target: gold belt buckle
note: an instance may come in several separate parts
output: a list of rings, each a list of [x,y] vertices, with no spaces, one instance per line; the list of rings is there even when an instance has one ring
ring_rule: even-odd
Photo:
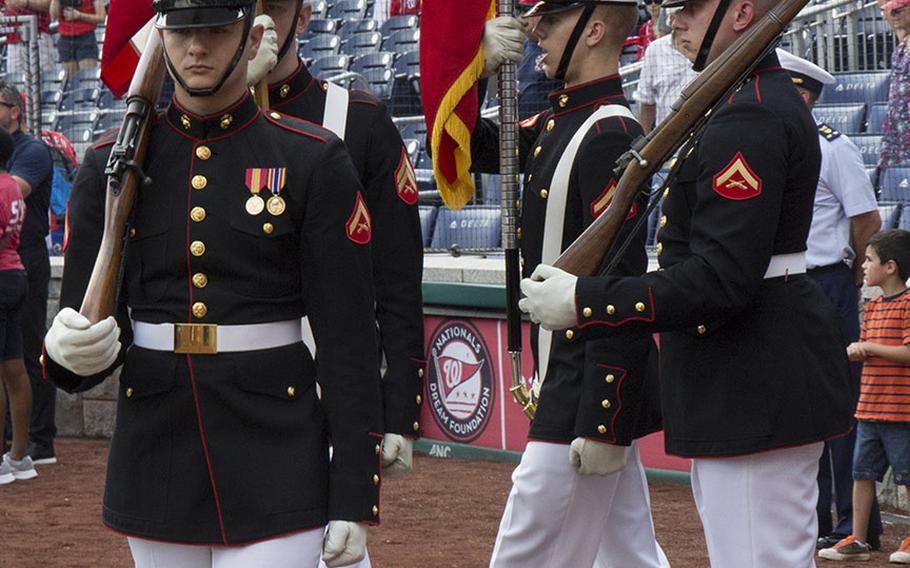
[[[174,353],[179,354],[194,354],[198,355],[213,354],[217,354],[217,325],[213,324],[202,324],[176,323],[174,326]]]

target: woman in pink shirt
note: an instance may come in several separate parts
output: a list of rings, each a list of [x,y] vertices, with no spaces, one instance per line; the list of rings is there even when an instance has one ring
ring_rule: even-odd
[[[32,401],[30,382],[24,364],[21,325],[21,313],[27,290],[26,274],[18,254],[19,235],[25,215],[25,205],[18,184],[5,170],[5,166],[12,154],[14,145],[11,135],[4,129],[0,129],[0,409],[6,409],[6,403],[3,385],[9,395],[12,418],[13,441],[9,452],[4,454],[0,463],[0,485],[20,479],[30,479],[37,476],[34,466],[26,451]],[[4,421],[0,415],[0,440],[5,440]]]

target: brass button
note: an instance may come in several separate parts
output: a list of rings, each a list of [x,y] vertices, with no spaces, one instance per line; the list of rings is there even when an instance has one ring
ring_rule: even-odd
[[[272,224],[267,222],[263,224],[262,229],[265,234],[272,234],[274,230],[274,228]]]
[[[132,239],[133,238],[136,236],[136,229],[131,227],[129,231],[129,235]]]
[[[669,193],[669,188],[666,188],[663,194],[663,198],[666,199],[668,197]]]
[[[204,161],[210,159],[212,155],[210,148],[204,145],[201,145],[196,148],[195,154],[197,158]]]
[[[203,318],[207,313],[207,306],[202,302],[197,302],[192,305],[192,312],[195,318]]]
[[[705,325],[698,325],[696,329],[698,334],[703,335],[705,334],[707,330]]]
[[[206,216],[206,212],[204,208],[200,207],[193,207],[190,213],[190,218],[195,222],[200,222],[204,220]]]
[[[612,315],[615,314],[616,310],[615,306],[613,305],[608,305],[606,308],[606,312],[608,315]]]
[[[602,424],[600,425],[598,425],[597,430],[600,434],[606,434],[607,430],[606,426]]]
[[[379,512],[379,507],[374,505],[372,508],[372,512],[373,516],[378,516]]]
[[[192,280],[194,287],[199,288],[203,288],[207,285],[208,281],[207,275],[203,273],[197,273],[193,275]]]
[[[589,307],[585,307],[582,312],[584,317],[591,317],[593,312],[591,308]]]
[[[189,118],[186,114],[182,114],[180,118],[181,123],[182,125],[185,129],[189,129],[191,125],[191,122]]]
[[[221,128],[225,129],[229,128],[232,123],[233,119],[232,115],[228,114],[224,114],[221,118],[219,123]]]
[[[548,195],[548,190],[544,188],[540,190],[539,194],[542,199],[547,199]]]
[[[607,399],[603,399],[605,400],[602,400],[601,404],[604,409],[609,409],[611,406],[611,402]]]
[[[519,241],[521,239],[522,235],[521,227],[517,227],[516,230],[516,237]]]
[[[279,90],[279,94],[281,98],[286,98],[290,92],[291,88],[289,84],[282,84]]]
[[[327,91],[328,89],[328,85],[326,82],[322,82],[320,85],[322,89],[322,90]]]
[[[420,405],[422,402],[422,397],[419,393],[415,398],[417,404]]]
[[[190,246],[190,251],[192,255],[198,257],[204,254],[206,249],[205,244],[201,241],[193,241]]]
[[[412,424],[412,428],[415,432],[420,430],[420,425],[418,421],[416,421]]]
[[[555,126],[555,120],[551,118],[551,119],[547,121],[546,126],[546,130],[549,131],[547,132],[552,131]]]
[[[538,157],[542,150],[542,148],[541,146],[537,146],[534,151],[533,153],[534,157]]]
[[[207,185],[207,178],[202,175],[196,175],[192,178],[191,183],[192,187],[197,190],[203,190]]]
[[[639,302],[635,304],[635,310],[638,312],[644,312],[646,307],[644,303],[640,302]]]
[[[423,370],[422,368],[418,370],[418,374],[417,372],[419,378],[423,378],[425,374],[424,368]]]
[[[372,477],[373,484],[375,485],[379,485],[380,481],[380,477],[376,474],[375,473]]]
[[[660,228],[662,228],[666,226],[668,219],[666,215],[662,215],[660,219],[660,223],[659,224]]]
[[[615,375],[611,373],[612,374],[607,374],[605,378],[606,383],[611,384],[615,381]]]
[[[126,397],[128,398],[132,397],[133,393],[134,392],[132,387],[127,387],[125,393]]]
[[[656,245],[656,251],[657,255],[661,255],[662,254],[663,246],[661,242],[658,242]]]
[[[528,174],[527,179],[528,182],[531,182],[533,179],[533,174]]]
[[[572,340],[574,337],[574,331],[570,329],[569,329],[565,331],[565,336],[567,340]]]
[[[381,445],[377,443],[374,449],[375,455],[379,455],[381,451]]]
[[[44,366],[45,364],[45,358],[44,354],[41,354],[38,359],[40,365]],[[418,397],[419,399],[419,394]]]
[[[296,390],[294,386],[291,386],[287,387],[287,393],[289,397],[294,397],[296,394]]]
[[[270,112],[269,114],[271,118],[276,119],[280,119],[281,115],[279,113],[275,112]]]
[[[564,108],[567,104],[569,100],[569,96],[565,94],[561,94],[558,100],[558,103],[561,108]]]

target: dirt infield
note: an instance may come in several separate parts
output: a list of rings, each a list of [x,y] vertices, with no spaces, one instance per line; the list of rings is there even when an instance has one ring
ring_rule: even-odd
[[[373,565],[378,568],[477,568],[486,566],[510,483],[513,464],[463,460],[446,460],[417,456],[415,474],[404,480],[387,482],[382,493],[383,525],[371,530],[369,544]],[[125,539],[100,525],[100,507],[107,451],[107,441],[59,440],[56,447],[60,464],[40,467],[38,479],[0,486],[0,568],[90,568],[127,567],[132,565]],[[657,535],[674,568],[708,567],[703,537],[689,488],[676,485],[651,484],[651,496]],[[896,548],[904,526],[886,526],[882,552],[874,553],[872,562],[836,563],[821,561],[820,566],[881,568],[888,565],[888,554]]]

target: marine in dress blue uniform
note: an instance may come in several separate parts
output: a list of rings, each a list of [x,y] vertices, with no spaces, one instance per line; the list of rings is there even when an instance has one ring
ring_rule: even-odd
[[[153,184],[141,190],[135,206],[117,317],[123,347],[114,366],[87,377],[75,374],[50,357],[50,333],[44,363],[47,377],[68,391],[79,392],[100,383],[122,362],[116,425],[110,451],[103,512],[103,523],[119,533],[148,540],[219,547],[242,545],[310,531],[320,543],[323,528],[329,521],[379,522],[379,460],[381,432],[370,254],[371,220],[353,164],[339,139],[316,125],[274,111],[262,113],[243,86],[239,99],[216,113],[200,117],[174,99],[153,125],[145,169]],[[80,306],[102,235],[105,193],[104,167],[115,139],[112,134],[88,151],[72,192],[61,307]],[[249,30],[251,4],[242,0],[219,3],[161,2],[161,27],[170,28],[169,14],[202,20],[199,26],[216,26],[206,13],[237,13]],[[318,378],[323,396],[317,397],[315,364],[300,337],[300,317],[310,317],[320,354]]]

